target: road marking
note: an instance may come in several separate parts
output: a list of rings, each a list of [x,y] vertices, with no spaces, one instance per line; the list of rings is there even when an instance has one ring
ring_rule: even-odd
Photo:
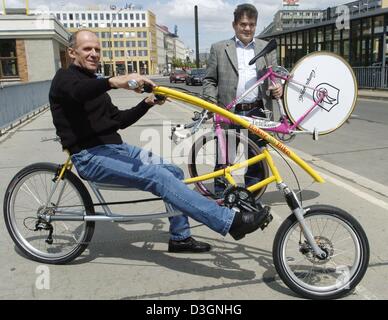
[[[335,175],[345,179],[361,187],[367,189],[380,195],[386,198],[388,197],[388,187],[359,175],[355,173],[322,160],[321,159],[308,154],[294,148],[292,149],[297,153],[306,161],[311,163],[315,166],[319,168],[323,169]],[[388,203],[373,196],[359,189],[354,187],[347,183],[343,182],[336,178],[323,173],[319,172],[324,178],[332,183],[345,189],[353,193],[361,198],[370,202],[375,205],[379,206],[385,210],[388,210]]]

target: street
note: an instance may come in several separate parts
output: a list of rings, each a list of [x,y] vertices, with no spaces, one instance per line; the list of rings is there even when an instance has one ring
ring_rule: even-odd
[[[227,299],[260,300],[301,299],[283,284],[274,268],[272,258],[272,243],[279,226],[290,213],[282,197],[272,184],[262,198],[263,203],[271,206],[274,220],[265,231],[258,231],[236,243],[230,236],[222,237],[204,226],[191,230],[197,239],[211,243],[213,247],[211,252],[203,254],[173,254],[167,252],[168,232],[168,220],[155,220],[148,223],[132,224],[97,223],[95,233],[91,243],[83,255],[71,264],[42,266],[21,256],[16,249],[2,221],[0,236],[0,299]],[[385,102],[360,100],[350,121],[334,133],[321,137],[316,143],[309,137],[297,137],[289,146],[317,170],[327,181],[323,184],[312,184],[311,178],[300,169],[293,166],[303,190],[304,205],[327,204],[339,207],[353,215],[362,225],[368,236],[371,250],[370,265],[365,277],[354,292],[343,299],[347,300],[388,299],[385,280],[388,276],[388,253],[386,246],[388,239],[388,180],[387,176],[388,144],[385,140],[388,123],[388,109]],[[1,201],[11,178],[25,166],[35,162],[63,163],[66,157],[57,141],[41,143],[41,138],[56,136],[50,112],[46,111],[0,137],[0,189]],[[146,116],[129,128],[120,132],[124,141],[145,147],[150,146],[151,138],[160,138],[160,153],[171,160],[175,147],[163,132],[168,132],[167,124],[189,122],[193,112],[192,108],[168,101],[165,105],[152,108]],[[112,90],[110,94],[115,104],[122,108],[134,105],[143,97],[121,90]],[[295,178],[283,160],[274,154],[274,159],[284,179],[291,187],[296,188]],[[144,194],[136,191],[128,193],[109,192],[108,201],[133,200]],[[151,205],[145,204],[117,209],[120,213],[129,210],[144,210],[148,212],[163,209],[163,202]],[[38,286],[40,271],[43,266],[49,271],[50,282],[48,287]],[[184,84],[177,84],[189,90],[201,91],[202,87],[189,87]],[[187,172],[186,164],[180,163],[181,168]],[[192,221],[192,226],[197,226],[198,222]],[[167,84],[164,79],[160,84]]]

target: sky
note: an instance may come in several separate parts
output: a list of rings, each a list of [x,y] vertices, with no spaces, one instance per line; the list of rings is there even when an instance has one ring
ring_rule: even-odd
[[[231,38],[235,34],[232,27],[233,15],[233,11],[238,4],[245,3],[251,3],[255,5],[259,13],[257,29],[255,34],[259,34],[273,19],[274,14],[282,7],[282,0],[243,0],[239,1],[233,0],[143,0],[139,1],[135,0],[131,1],[81,0],[54,1],[42,0],[29,0],[29,5],[30,9],[38,9],[45,6],[52,10],[85,9],[99,5],[103,8],[109,8],[110,5],[114,5],[118,8],[124,7],[127,4],[133,4],[137,6],[141,6],[144,10],[151,10],[156,16],[157,20],[157,24],[167,26],[172,33],[176,24],[178,30],[178,34],[187,47],[194,49],[195,45],[194,5],[198,5],[199,25],[199,42],[200,52],[208,52],[212,43]],[[326,0],[322,1],[310,0],[300,0],[300,9],[323,9],[327,7],[349,2],[345,0]],[[6,8],[17,8],[25,6],[25,1],[21,0],[1,0],[1,7],[5,1]]]

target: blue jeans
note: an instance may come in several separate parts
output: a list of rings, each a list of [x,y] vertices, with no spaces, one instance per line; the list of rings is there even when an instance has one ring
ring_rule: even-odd
[[[190,189],[181,181],[184,177],[183,171],[178,167],[144,149],[123,143],[124,144],[110,144],[97,146],[72,155],[72,161],[81,177],[94,182],[113,184],[129,187],[134,187],[140,190],[148,191],[160,197],[182,213],[183,215],[170,218],[170,236],[172,240],[182,240],[190,236],[190,229],[187,216],[206,225],[213,230],[225,236],[228,232],[235,215],[235,211],[228,208],[219,206],[215,201],[209,199]]]

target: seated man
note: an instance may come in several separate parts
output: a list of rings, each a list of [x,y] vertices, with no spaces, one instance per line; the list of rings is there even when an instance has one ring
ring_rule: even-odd
[[[157,101],[153,95],[149,96],[132,109],[122,111],[112,104],[110,97],[106,92],[113,88],[130,89],[129,82],[142,86],[146,83],[155,86],[153,82],[145,77],[135,74],[113,77],[106,79],[98,79],[95,75],[100,60],[100,44],[96,34],[87,30],[81,30],[72,35],[68,52],[73,62],[67,70],[60,69],[53,79],[49,95],[50,105],[54,124],[63,148],[69,150],[74,164],[80,176],[91,181],[133,187],[154,193],[185,215],[170,218],[170,238],[168,251],[173,252],[202,252],[210,250],[210,244],[196,241],[191,236],[187,215],[206,225],[213,230],[225,236],[228,232],[236,239],[241,239],[245,234],[253,232],[260,227],[265,219],[264,212],[241,212],[221,206],[194,191],[190,190],[182,181],[184,171],[143,149],[124,143],[117,131],[131,125],[141,118]]]

